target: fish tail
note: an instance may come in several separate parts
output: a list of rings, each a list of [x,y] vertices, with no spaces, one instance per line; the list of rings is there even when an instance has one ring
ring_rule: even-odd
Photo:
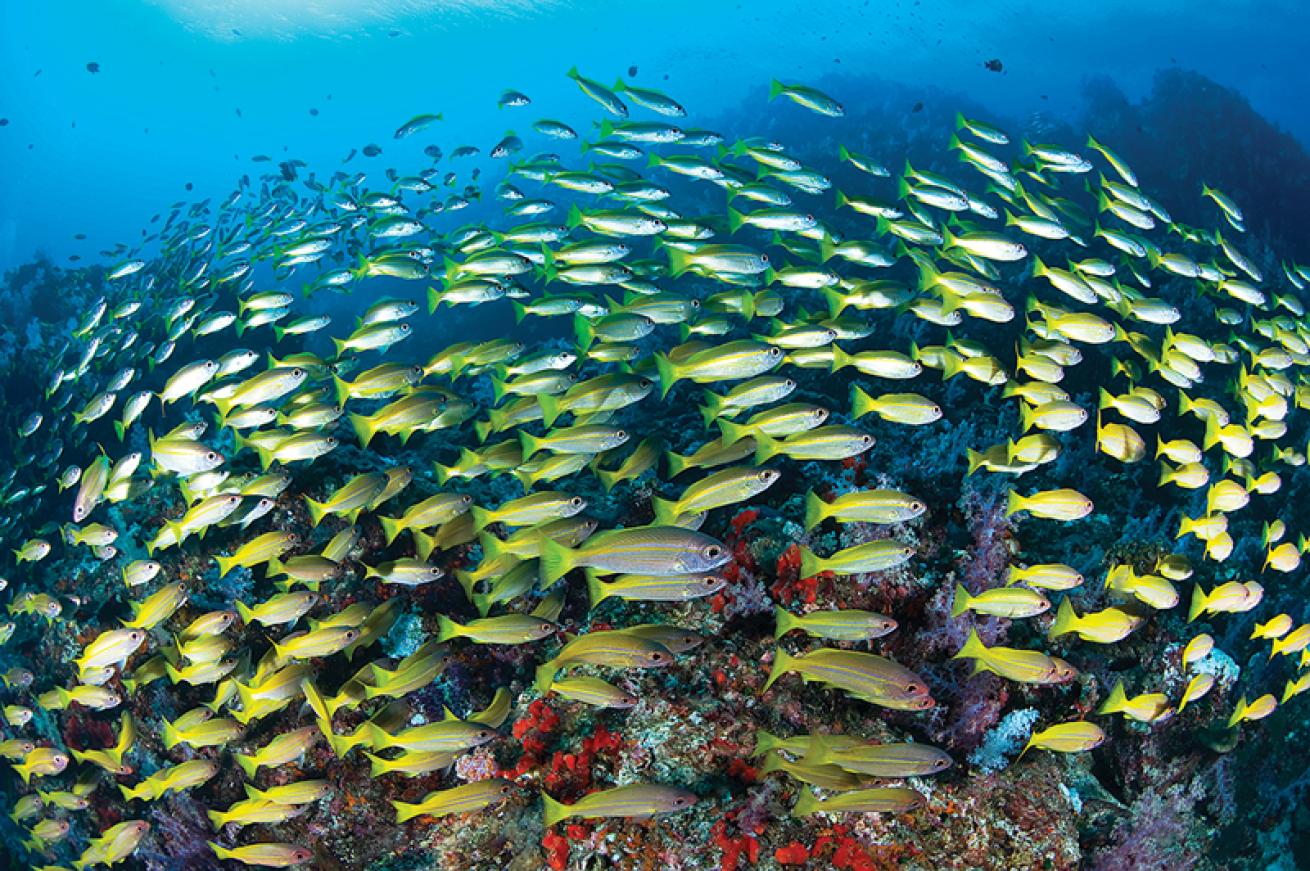
[[[495,521],[491,511],[480,506],[472,505],[469,510],[475,530],[480,530]]]
[[[1056,617],[1049,630],[1048,635],[1051,639],[1074,631],[1078,618],[1068,597],[1061,600]]]
[[[781,607],[775,605],[774,611],[775,621],[774,637],[776,641],[798,626],[798,620],[792,613]]]
[[[666,354],[656,353],[653,357],[659,377],[662,399],[666,396],[674,384],[680,379],[676,366]]]
[[[324,503],[318,502],[307,496],[305,498],[307,509],[311,519],[313,527],[317,527],[321,522],[328,510],[328,506]]]
[[[769,100],[771,101],[784,92],[785,87],[781,82],[776,79],[772,79],[770,83]]]
[[[775,658],[765,684],[761,691],[761,695],[768,690],[776,680],[793,669],[796,659],[779,646],[775,650]]]
[[[807,787],[798,799],[791,812],[792,816],[796,817],[809,816],[816,812],[819,805],[819,801],[812,788]]]
[[[832,347],[832,360],[830,366],[830,372],[834,373],[847,366],[852,365],[852,357],[846,352],[838,346],[834,344]]]
[[[1098,710],[1099,714],[1110,714],[1119,712],[1125,709],[1127,699],[1122,679],[1115,684],[1107,697]]]
[[[753,461],[758,465],[762,464],[784,450],[783,441],[771,437],[762,432],[757,432],[755,435],[756,447]]]
[[[594,569],[588,568],[585,570],[590,606],[593,609],[611,595],[605,583]]]
[[[213,852],[216,858],[220,860],[228,859],[233,857],[233,851],[226,848],[214,842],[206,842]],[[215,818],[221,818],[221,815],[213,811],[209,811],[210,820],[215,822],[215,828],[220,828]]]
[[[234,607],[243,623],[250,625],[254,619],[254,613],[245,603],[239,600],[234,600]]]
[[[1207,604],[1207,596],[1201,585],[1198,582],[1194,587],[1190,603],[1187,623],[1193,622],[1204,610]]]
[[[853,385],[851,392],[851,415],[852,419],[858,419],[876,409],[876,401],[866,392],[858,386]],[[834,366],[836,360],[834,355]]]
[[[164,720],[162,730],[161,739],[166,749],[171,749],[181,742],[182,738],[181,734],[172,723]]]
[[[370,775],[375,778],[391,772],[391,761],[384,758],[376,756],[365,751],[364,754],[370,763]]]
[[[558,670],[554,660],[552,660],[537,667],[535,674],[534,685],[540,695],[544,696],[548,694],[553,684],[555,675]]]
[[[395,539],[405,528],[402,518],[395,518],[380,516],[378,518],[387,544],[390,545]]]
[[[952,617],[957,617],[968,611],[973,599],[963,585],[957,583],[955,589],[955,593],[950,613]]]
[[[757,729],[755,735],[755,745],[750,758],[755,758],[766,754],[781,746],[783,740],[764,729]]]
[[[1006,517],[1010,516],[1024,509],[1024,501],[1022,496],[1017,491],[1011,490],[1007,492],[1006,507]]]
[[[573,323],[574,335],[580,351],[584,352],[588,350],[595,341],[595,329],[589,320],[584,316],[580,314],[576,314],[573,319]]]
[[[678,504],[674,501],[655,497],[651,500],[654,511],[655,522],[660,525],[673,525],[678,517]]]
[[[745,224],[745,217],[743,213],[728,206],[727,211],[727,224],[730,234],[735,234]]]
[[[979,637],[976,629],[972,629],[966,641],[959,651],[951,658],[956,659],[970,659],[981,660],[987,649]]]
[[[573,551],[561,544],[544,536],[541,541],[541,550],[539,561],[540,582],[543,589],[550,586],[566,574],[577,563]]]
[[[1238,701],[1233,713],[1227,721],[1226,728],[1231,729],[1244,719],[1248,710],[1248,705],[1246,697],[1242,696]]]
[[[255,757],[251,755],[235,754],[233,758],[248,778],[254,778],[259,766]]]
[[[550,797],[544,790],[542,794],[543,804],[543,825],[547,829],[570,816],[570,807]]]
[[[521,448],[521,461],[526,462],[536,453],[542,449],[542,443],[543,439],[524,432],[520,432],[519,437]]]
[[[442,614],[437,615],[439,629],[437,641],[443,642],[462,635],[462,627],[446,615]]]
[[[543,424],[548,428],[552,426],[561,413],[559,396],[543,394],[538,397],[538,404],[542,412],[543,418]]]
[[[396,800],[392,800],[391,803],[396,811],[396,822],[401,823],[424,813],[422,804],[410,804]]]
[[[666,461],[668,468],[668,476],[672,478],[676,477],[689,467],[689,458],[670,451],[666,453]]]
[[[693,263],[692,257],[689,253],[673,247],[667,247],[670,265],[670,278],[678,278],[692,267]]]
[[[832,288],[824,288],[821,293],[828,305],[829,313],[832,318],[837,318],[847,306],[847,297],[840,292]]]
[[[705,404],[699,407],[706,427],[709,428],[713,423],[715,419],[723,413],[725,403],[722,397],[712,391],[707,390],[705,393]]]
[[[806,495],[803,526],[807,533],[818,525],[830,514],[828,503],[824,502],[812,489]]]
[[[722,443],[726,447],[751,436],[752,432],[751,428],[742,424],[737,423],[725,418],[719,418],[717,422],[722,434]]]
[[[434,537],[423,532],[424,531],[415,528],[412,532],[412,536],[415,546],[416,556],[421,559],[426,560],[430,555],[436,546],[436,541]]]
[[[806,546],[800,544],[800,564],[799,569],[800,573],[800,577],[805,578],[813,577],[823,571],[822,559]]]
[[[966,455],[968,467],[966,477],[970,476],[976,472],[986,461],[986,457],[983,453],[971,448],[966,448]]]

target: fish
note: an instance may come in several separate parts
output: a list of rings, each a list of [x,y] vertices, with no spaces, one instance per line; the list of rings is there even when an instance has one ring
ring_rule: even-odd
[[[924,796],[916,790],[905,787],[872,787],[864,789],[851,790],[826,799],[819,799],[812,789],[807,788],[795,804],[791,812],[797,818],[819,813],[905,813],[926,804]]]
[[[641,818],[680,812],[694,806],[697,801],[695,794],[683,789],[657,784],[631,784],[594,792],[571,804],[564,804],[543,793],[544,824],[548,829],[557,823],[570,818],[596,819],[615,818]]]
[[[424,796],[422,800],[413,804],[393,800],[392,804],[396,811],[396,822],[401,823],[420,815],[435,816],[475,812],[503,801],[513,794],[515,786],[509,781],[498,778],[492,778],[444,790],[433,791]]]

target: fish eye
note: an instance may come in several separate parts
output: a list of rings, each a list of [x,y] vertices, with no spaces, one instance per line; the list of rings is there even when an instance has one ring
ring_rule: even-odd
[[[578,506],[580,507],[583,503],[583,498],[574,496],[570,500],[570,504],[574,506]]]
[[[399,330],[403,333],[406,333],[410,331],[411,328],[409,324],[402,324]]]
[[[500,792],[503,795],[509,795],[512,791],[512,787],[507,784],[501,787]]]
[[[906,686],[907,691],[913,694],[917,694],[925,691],[925,687],[918,684],[912,683]]]
[[[212,462],[217,462],[218,458],[218,453],[211,451],[206,453],[205,457],[207,461]]]
[[[303,378],[305,374],[305,370],[299,367],[292,369],[292,377],[298,379]]]
[[[651,662],[662,662],[665,658],[663,653],[657,651],[651,653],[650,658]]]
[[[723,550],[717,545],[710,545],[705,549],[705,554],[709,559],[714,559],[720,556]]]
[[[866,434],[861,437],[861,444],[866,445],[871,445],[873,442],[873,437]]]
[[[777,357],[781,356],[782,350],[776,346],[771,346],[768,353],[770,357]]]
[[[767,254],[761,254],[760,257],[762,262],[767,263],[769,262],[769,258]]]

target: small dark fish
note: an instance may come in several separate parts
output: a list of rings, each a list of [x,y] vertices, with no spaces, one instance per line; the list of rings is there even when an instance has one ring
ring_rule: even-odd
[[[984,62],[984,67],[990,71],[999,73],[1003,71],[1003,62],[998,58],[993,58]]]
[[[242,35],[240,30],[236,28],[232,28],[231,30],[232,34],[239,37]]]
[[[251,158],[252,162],[270,162],[271,158],[267,155],[259,154],[261,155],[256,155]]]
[[[376,157],[382,153],[381,147],[375,144],[368,144],[362,150],[363,154],[368,157]]]
[[[235,112],[238,118],[243,117],[242,110],[239,108],[235,108]]]
[[[100,72],[100,64],[97,62],[87,62],[86,67],[87,71],[93,74]]]
[[[85,240],[87,237],[85,233],[76,233],[73,238],[76,240]]]
[[[34,72],[33,77],[38,77],[42,74],[43,70],[44,69],[38,69]]]
[[[318,116],[320,111],[316,108],[310,108],[308,111],[311,116]]]
[[[479,148],[472,146],[460,146],[453,151],[451,155],[452,159],[475,155],[479,153]]]
[[[188,181],[185,185],[185,189],[188,191],[193,191],[194,187],[193,183],[189,182]]]
[[[76,262],[81,259],[80,255],[74,254],[68,256],[68,260],[71,262]]]
[[[424,154],[436,161],[440,160],[443,155],[442,149],[437,145],[430,145],[424,148]]]
[[[633,65],[628,68],[627,73],[628,77],[635,77],[638,73],[638,65]]]
[[[0,127],[8,126],[10,122],[8,118],[0,118]]]
[[[347,156],[343,159],[343,163],[349,162],[357,153],[357,149],[352,148]]]
[[[397,37],[401,35],[401,31],[393,29],[388,32],[388,36],[393,38]]]
[[[914,104],[911,111],[914,113],[918,113],[924,109],[924,102],[920,101]]]

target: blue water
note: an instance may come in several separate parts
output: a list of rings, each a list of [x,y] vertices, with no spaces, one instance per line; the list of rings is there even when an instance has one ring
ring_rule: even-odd
[[[1310,2],[946,2],[945,0],[816,4],[790,2],[346,2],[346,0],[0,0],[0,488],[48,488],[14,498],[13,520],[0,518],[5,569],[17,593],[55,590],[66,603],[65,621],[51,630],[24,614],[18,642],[0,650],[0,671],[22,664],[34,670],[39,691],[67,678],[66,659],[145,591],[120,591],[115,573],[66,547],[39,568],[9,562],[8,553],[48,520],[66,521],[72,492],[54,492],[52,477],[71,462],[80,468],[106,443],[115,458],[176,423],[191,402],[161,412],[156,405],[121,445],[109,426],[124,397],[104,421],[76,428],[67,414],[82,408],[120,363],[141,370],[132,388],[159,388],[178,366],[241,345],[285,355],[300,350],[329,354],[366,306],[384,295],[422,301],[429,283],[439,285],[445,232],[480,222],[502,229],[514,223],[493,193],[509,164],[487,153],[509,130],[526,140],[520,159],[546,150],[563,154],[563,165],[582,169],[579,145],[534,134],[532,122],[553,117],[574,127],[584,142],[605,115],[565,74],[573,66],[602,84],[617,78],[676,97],[689,110],[683,125],[722,132],[728,143],[757,133],[779,141],[846,192],[893,191],[836,158],[838,143],[883,158],[895,177],[908,156],[918,167],[965,175],[946,146],[957,110],[995,122],[1014,135],[1006,158],[1019,160],[1018,140],[1083,146],[1090,130],[1133,165],[1182,228],[1231,226],[1199,191],[1203,181],[1220,187],[1242,203],[1248,229],[1238,246],[1261,259],[1270,294],[1288,292],[1281,262],[1310,263],[1310,69],[1302,62]],[[997,505],[977,495],[1001,475],[966,477],[961,454],[1018,434],[1008,425],[1010,404],[967,379],[939,379],[935,372],[911,384],[947,409],[941,426],[898,430],[867,418],[878,451],[849,467],[829,463],[828,480],[789,460],[783,486],[746,522],[762,578],[784,574],[780,554],[790,540],[803,490],[877,485],[880,474],[931,503],[927,566],[899,634],[882,647],[932,671],[940,713],[917,720],[876,712],[852,720],[851,707],[812,705],[803,725],[868,733],[898,722],[905,735],[947,745],[967,772],[948,782],[971,795],[1020,794],[1074,820],[1063,838],[1096,868],[1206,867],[1195,858],[1220,847],[1242,870],[1305,861],[1305,815],[1291,812],[1310,792],[1302,732],[1306,696],[1237,733],[1200,722],[1223,723],[1239,693],[1281,691],[1293,660],[1265,660],[1265,643],[1250,640],[1254,623],[1284,611],[1299,625],[1308,622],[1304,568],[1286,577],[1261,572],[1260,524],[1280,515],[1289,540],[1310,530],[1297,516],[1310,472],[1284,463],[1286,481],[1277,499],[1261,497],[1236,527],[1237,555],[1225,566],[1205,564],[1204,585],[1257,576],[1267,584],[1262,610],[1185,625],[1183,607],[1157,619],[1124,648],[1051,646],[1036,631],[1016,628],[1018,647],[1074,651],[1087,682],[1045,693],[979,691],[950,660],[961,639],[942,629],[946,611],[926,606],[929,584],[993,582],[1011,561],[1067,560],[1093,579],[1075,601],[1100,597],[1103,568],[1173,547],[1178,515],[1201,513],[1202,494],[1155,487],[1158,463],[1115,464],[1096,454],[1089,426],[1044,481],[1093,495],[1101,516],[1090,533],[1052,532],[1026,520],[1022,542]],[[167,215],[208,199],[200,212],[240,235],[240,209],[295,198],[308,219],[338,220],[305,180],[366,173],[358,192],[390,191],[389,169],[412,176],[434,165],[423,149],[439,144],[436,178],[458,170],[456,186],[407,197],[409,206],[431,206],[474,183],[484,193],[465,212],[421,215],[438,250],[430,282],[357,276],[348,294],[296,295],[293,316],[330,313],[332,329],[298,339],[272,341],[268,329],[182,340],[178,354],[163,368],[148,367],[145,342],[162,341],[158,307],[175,302],[181,268],[151,241]],[[1123,675],[1135,693],[1179,683],[1178,647],[1203,626],[1215,632],[1241,685],[1224,687],[1223,708],[1153,732],[1101,716],[1113,739],[1095,760],[1061,768],[1030,758],[995,781],[977,781],[1008,765],[1027,734],[1007,737],[1006,723],[1030,727],[1086,714],[1093,679],[1101,694]],[[797,838],[812,846],[820,827],[786,822],[793,797],[727,773],[724,761],[679,771],[707,801],[682,829],[659,830],[716,868],[722,847],[709,832],[728,809],[772,805],[764,859]],[[701,709],[740,710],[752,672],[772,646],[765,581],[742,585],[744,606],[717,624],[713,656],[730,649],[738,670],[721,696],[697,693],[710,686],[709,656],[683,682],[645,685]],[[571,343],[574,320],[534,318],[512,327],[507,303],[447,307],[417,315],[411,337],[385,360],[421,363],[456,339]],[[339,426],[343,449],[297,474],[279,520],[306,494],[324,495],[355,471],[403,459],[432,488],[430,465],[473,443],[468,426],[401,445],[390,435],[356,450],[354,435]],[[64,346],[66,327],[102,291],[114,305],[126,288],[147,298],[140,342],[59,391],[57,407],[42,391],[50,370],[76,360],[86,336]],[[1040,290],[1026,264],[1005,267],[1004,290],[1019,312],[1011,328],[969,321],[954,335],[900,311],[859,314],[878,330],[860,349],[984,341],[1009,363],[1024,303]],[[369,796],[358,819],[321,805],[288,838],[331,830],[325,842],[341,856],[367,825],[391,839],[370,846],[385,860],[412,847],[411,831],[392,826],[388,800],[401,792],[368,781],[358,757],[350,764],[316,763],[335,778],[354,777]],[[186,868],[214,865],[191,832],[211,830],[183,814],[236,801],[235,779],[168,807],[151,807],[157,835],[128,866],[174,870],[189,851],[205,854]],[[461,670],[423,700],[430,716],[456,698],[463,710],[514,681],[516,722],[527,715],[532,671],[527,659]],[[712,436],[698,419],[701,388],[684,382],[667,402],[653,398],[621,421],[634,434],[662,434],[687,454]],[[271,267],[275,247],[252,220],[259,251],[242,296],[273,288],[294,291],[330,267],[355,266],[366,231],[348,231],[323,262],[285,273]],[[1153,266],[1159,295],[1186,308],[1182,328],[1204,331],[1207,342],[1264,334],[1214,320],[1214,288],[1183,284]],[[172,482],[109,518],[122,527],[120,561],[176,516]],[[647,490],[671,497],[685,486],[656,473],[638,487],[603,493],[588,476],[593,509],[607,527],[642,517]],[[754,726],[799,730],[798,680],[728,728],[744,761]],[[823,366],[798,372],[805,394],[846,420],[851,386],[873,380]],[[767,93],[772,78],[818,86],[846,105],[845,118],[823,118]],[[1106,353],[1137,363],[1119,346],[1089,352],[1065,384],[1088,410],[1111,370]],[[667,172],[632,167],[668,185],[685,214],[722,215],[722,194]],[[795,199],[851,238],[887,235],[850,210],[837,210],[830,192]],[[76,856],[123,809],[107,787],[58,857]],[[149,699],[187,699],[203,694],[160,684],[133,700],[151,735],[176,711],[152,708]],[[602,721],[643,738],[678,732],[682,712]],[[1030,825],[1018,798],[976,811],[991,833]],[[58,266],[114,265],[140,255],[150,266],[115,284],[101,270],[46,271],[30,265],[45,257]],[[451,486],[487,508],[516,486],[506,475]],[[1171,386],[1165,423],[1147,434],[1201,439],[1201,422],[1174,412],[1179,404]],[[83,742],[71,715],[42,716],[29,731],[46,741]],[[196,595],[250,603],[272,594],[266,572],[256,587],[219,587],[217,577]],[[784,319],[804,320],[824,299],[808,291],[786,291]],[[511,179],[530,195],[607,208],[608,201]],[[912,837],[958,845],[972,840],[959,826],[921,824]],[[439,609],[417,592],[411,631],[394,633],[387,655],[421,635],[419,618]],[[491,406],[489,379],[450,382],[453,397]],[[238,539],[229,531],[167,557],[180,564]],[[1220,377],[1188,386],[1193,395],[1239,406]],[[47,412],[45,427],[29,443],[10,435],[31,410]],[[443,120],[399,141],[392,134],[407,119],[441,112]],[[143,776],[168,760],[151,739],[136,750]],[[574,720],[555,737],[572,753],[594,722]],[[280,163],[299,160],[298,183],[270,197]],[[1214,250],[1157,228],[1160,244],[1220,258]],[[499,109],[496,101],[507,88],[529,95],[528,109]],[[664,324],[641,352],[670,349],[674,325]],[[1060,191],[1090,207],[1084,179],[1064,179]],[[0,869],[19,828],[0,818]],[[1028,240],[1052,265],[1075,249]],[[575,586],[567,620],[576,629],[589,615]],[[534,271],[521,279],[536,296],[560,292]],[[632,259],[663,262],[667,252],[636,241]],[[225,287],[201,303],[235,309],[236,294]],[[737,525],[726,505],[709,527],[716,536]],[[1305,445],[1301,411],[1281,447]],[[236,210],[217,208],[247,178],[246,195]],[[91,718],[101,745],[116,711]],[[670,759],[701,761],[702,748],[669,750]],[[324,687],[346,681],[344,666],[323,671]],[[1278,303],[1252,310],[1251,319],[1286,315]],[[578,365],[587,377],[618,368],[590,361]],[[253,471],[251,452],[229,454],[234,467]],[[516,830],[536,849],[537,818]],[[376,536],[365,546],[371,565],[385,547]],[[699,277],[666,277],[700,294]],[[371,350],[342,366],[380,363]],[[908,262],[896,265],[897,280],[915,281]],[[453,161],[450,153],[466,144],[481,152]],[[1141,843],[1168,859],[1137,859]],[[295,707],[260,740],[295,721]],[[1118,258],[1099,238],[1089,250]]]
[[[528,92],[541,112],[572,122],[594,117],[586,100],[562,74],[572,65],[606,83],[636,66],[633,83],[671,91],[705,124],[778,76],[817,83],[842,74],[875,89],[880,79],[959,94],[1006,117],[1075,115],[1088,79],[1108,75],[1131,97],[1145,93],[1157,69],[1176,66],[1197,71],[1246,95],[1256,110],[1303,141],[1310,140],[1310,72],[1300,56],[1310,8],[1296,0],[1194,2],[953,0],[803,4],[765,0],[736,3],[671,0],[659,3],[374,0],[151,0],[28,2],[6,0],[0,7],[0,153],[0,270],[44,253],[62,263],[70,254],[94,260],[107,245],[135,240],[150,218],[177,200],[224,196],[242,174],[266,168],[249,163],[255,153],[300,160],[327,172],[351,149],[374,141],[385,148],[385,165],[403,167],[428,141],[391,142],[394,127],[418,112],[442,112],[446,120],[435,137],[449,148],[465,142],[489,148],[505,128],[532,120],[498,111],[495,100],[507,86]],[[983,66],[991,58],[1002,61],[1000,74]]]

